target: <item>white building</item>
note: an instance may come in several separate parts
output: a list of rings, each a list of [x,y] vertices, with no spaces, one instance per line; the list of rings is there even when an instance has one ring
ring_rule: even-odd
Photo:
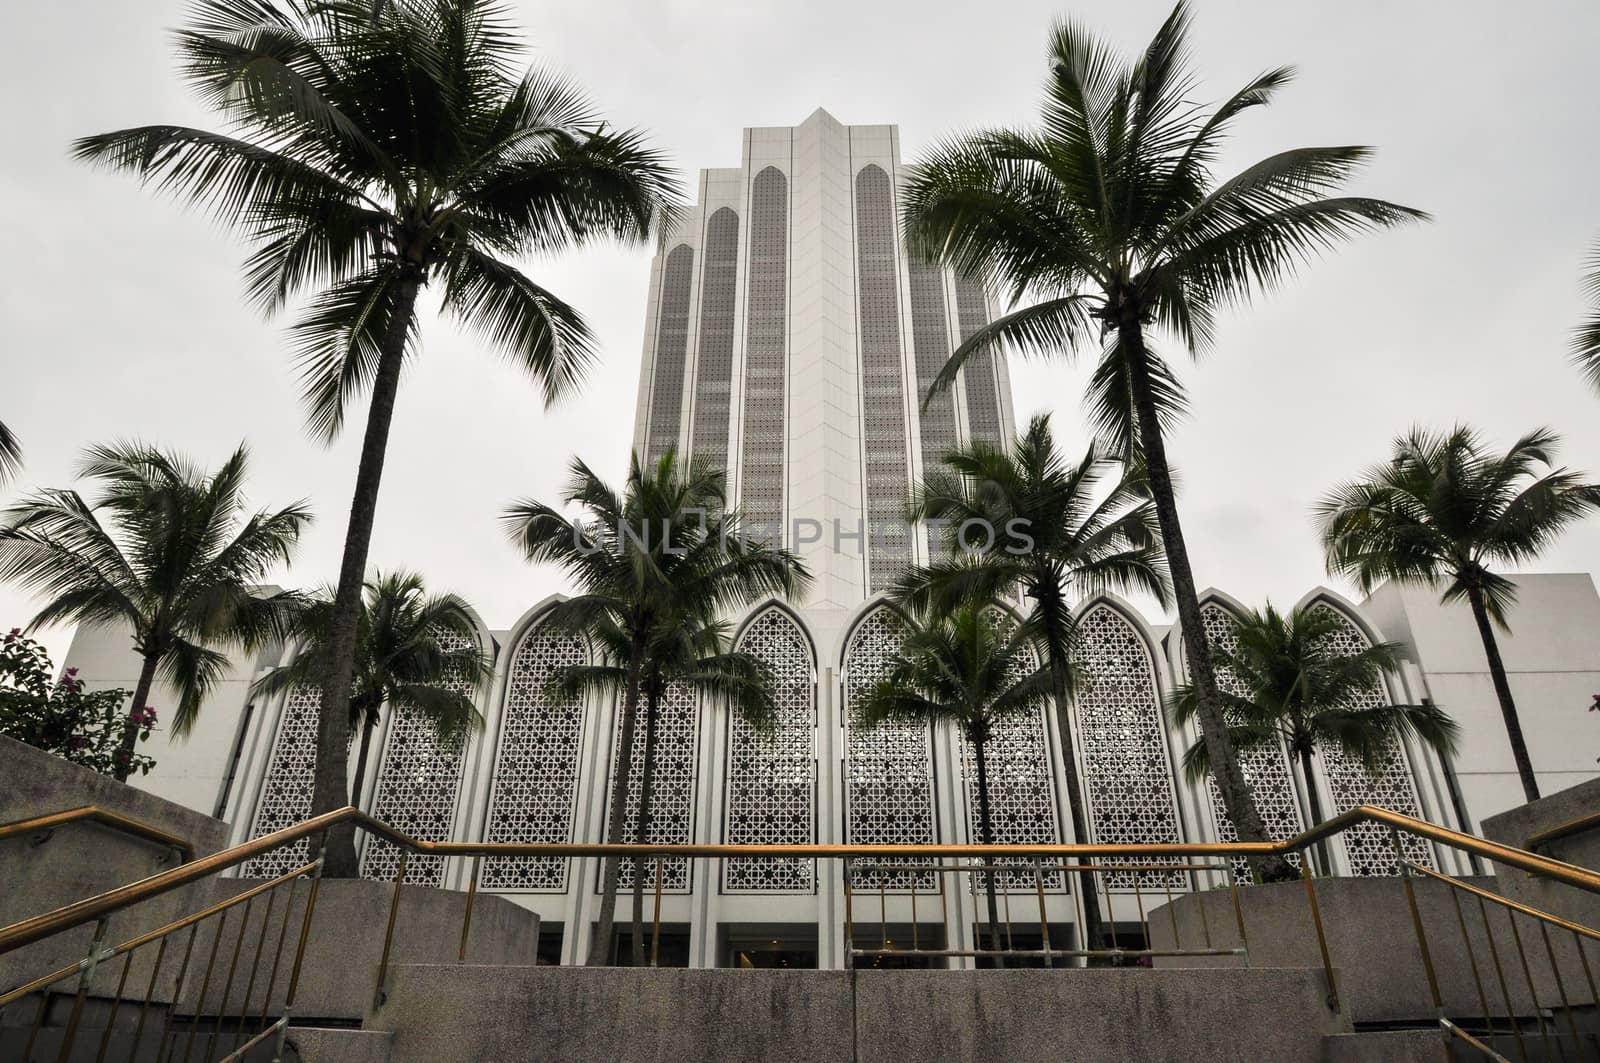
[[[881,594],[903,567],[927,557],[926,536],[897,525],[909,486],[955,441],[1012,437],[1011,397],[1002,359],[974,358],[955,388],[921,412],[918,399],[951,350],[991,312],[980,287],[908,257],[896,234],[901,167],[895,126],[844,126],[821,110],[795,128],[746,129],[741,166],[702,172],[698,204],[661,246],[652,271],[635,443],[650,458],[670,447],[723,464],[742,510],[783,530],[817,578],[804,604],[764,603],[737,618],[738,646],[764,658],[780,683],[781,723],[762,736],[680,690],[663,712],[652,833],[658,842],[962,842],[973,835],[961,750],[951,733],[852,727],[851,705],[892,649],[897,622]],[[479,695],[487,727],[455,755],[443,754],[423,727],[403,716],[386,724],[362,807],[418,838],[505,841],[601,841],[617,727],[612,704],[550,704],[541,691],[552,670],[584,658],[580,642],[542,629],[543,602],[506,629],[479,631],[497,661],[493,683]],[[1367,801],[1467,829],[1522,800],[1476,633],[1464,607],[1441,607],[1427,590],[1384,588],[1359,608],[1322,588],[1303,597],[1341,615],[1349,641],[1406,641],[1415,661],[1380,699],[1438,701],[1466,728],[1464,750],[1452,767],[1417,749],[1394,747],[1376,778],[1332,749],[1320,755],[1321,793],[1338,810]],[[1093,842],[1200,841],[1231,837],[1209,786],[1188,786],[1173,768],[1190,739],[1166,725],[1162,700],[1184,673],[1180,637],[1119,601],[1099,597],[1079,604],[1090,684],[1075,706],[1078,755],[1087,789]],[[663,958],[702,967],[737,962],[842,965],[844,902],[836,867],[783,861],[697,862],[665,869]],[[317,692],[307,689],[279,703],[249,704],[248,681],[272,660],[241,661],[188,740],[157,749],[158,769],[136,785],[233,822],[239,840],[296,822],[307,814]],[[1588,575],[1522,576],[1520,601],[1502,646],[1535,762],[1547,793],[1597,774],[1587,703],[1600,686],[1600,600]],[[996,736],[998,832],[1005,842],[1070,841],[1055,721],[1044,714]],[[584,955],[598,900],[595,860],[486,861],[480,888],[512,897],[545,917],[544,958],[569,963]],[[1273,833],[1284,837],[1306,824],[1305,799],[1280,749],[1246,755],[1258,801]],[[123,633],[81,630],[67,660],[96,686],[132,686],[138,667]],[[1137,919],[1141,890],[1209,888],[1212,876],[1150,873],[1113,880],[1115,918]],[[1393,860],[1385,832],[1352,833],[1334,857],[1349,874],[1388,874]],[[464,887],[469,863],[418,860],[407,873],[415,881]],[[956,947],[971,948],[974,906],[961,889],[947,894]],[[1228,639],[1233,599],[1207,591],[1205,613],[1214,640]],[[911,898],[890,881],[885,900],[890,936],[911,922]],[[1072,902],[1057,879],[1045,895],[1051,924],[1072,924]],[[394,851],[374,845],[363,856],[368,874],[393,876]],[[939,934],[929,897],[922,895],[921,933]],[[1466,870],[1419,845],[1412,856]],[[877,934],[876,896],[871,926],[856,929],[858,945]],[[247,870],[291,867],[288,854]]]

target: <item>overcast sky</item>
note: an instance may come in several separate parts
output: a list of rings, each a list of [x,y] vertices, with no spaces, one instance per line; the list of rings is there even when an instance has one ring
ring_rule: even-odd
[[[1600,232],[1593,72],[1600,12],[1596,2],[1200,1],[1193,44],[1206,98],[1222,97],[1265,66],[1294,62],[1301,77],[1272,108],[1244,121],[1225,164],[1236,167],[1277,149],[1310,144],[1371,143],[1380,151],[1359,189],[1432,211],[1435,223],[1366,239],[1305,271],[1289,288],[1220,323],[1216,351],[1184,371],[1195,412],[1168,444],[1183,477],[1182,507],[1198,580],[1256,604],[1268,596],[1285,605],[1325,578],[1308,511],[1318,494],[1386,453],[1390,438],[1411,424],[1475,423],[1499,445],[1540,424],[1563,434],[1569,464],[1600,471],[1600,402],[1565,362],[1567,334],[1582,312],[1577,280],[1584,249]],[[141,435],[214,464],[242,439],[253,447],[252,502],[265,506],[307,497],[320,516],[288,581],[319,584],[335,576],[362,421],[332,449],[312,443],[304,429],[281,323],[262,321],[240,298],[241,245],[206,219],[66,157],[71,137],[142,123],[211,123],[175,80],[168,30],[182,21],[183,0],[53,0],[0,5],[0,123],[7,147],[0,163],[0,417],[23,437],[28,467],[0,501],[36,484],[66,485],[85,443]],[[614,123],[647,127],[685,172],[738,164],[741,127],[796,124],[821,105],[846,123],[899,123],[906,157],[955,127],[1028,121],[1036,110],[1047,27],[1062,12],[1085,19],[1128,49],[1145,43],[1169,7],[1149,0],[1062,4],[1025,0],[807,0],[800,2],[519,3],[532,61],[557,67],[585,85]],[[512,497],[554,498],[573,453],[620,478],[631,437],[650,255],[634,248],[596,250],[527,268],[588,315],[604,357],[584,393],[547,412],[531,384],[440,321],[425,325],[424,355],[403,380],[371,562],[420,569],[434,587],[463,593],[497,629],[561,586],[558,574],[527,567],[504,541],[494,518]],[[1082,444],[1082,370],[1042,363],[1012,365],[1018,420],[1047,409],[1074,448]],[[1600,520],[1567,536],[1539,569],[1591,571],[1600,546]],[[26,621],[38,603],[0,586],[0,629]],[[46,639],[64,653],[67,632]]]

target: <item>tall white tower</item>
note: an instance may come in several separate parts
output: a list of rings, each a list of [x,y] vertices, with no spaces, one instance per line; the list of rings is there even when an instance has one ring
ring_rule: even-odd
[[[652,271],[634,448],[653,461],[669,447],[726,469],[732,496],[749,519],[782,531],[783,542],[800,553],[817,579],[808,606],[850,608],[891,584],[907,565],[926,556],[925,536],[908,530],[901,520],[912,485],[952,446],[973,437],[1000,444],[1012,434],[1009,389],[1003,361],[986,353],[969,361],[956,387],[920,409],[928,385],[958,343],[990,319],[983,287],[909,254],[899,235],[900,158],[898,128],[889,125],[845,126],[820,108],[798,127],[745,129],[741,166],[701,171],[697,203],[661,244]]]

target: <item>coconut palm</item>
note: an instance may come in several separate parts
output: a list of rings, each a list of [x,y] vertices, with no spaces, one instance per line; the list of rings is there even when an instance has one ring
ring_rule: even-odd
[[[1600,244],[1590,251],[1585,264],[1585,272],[1582,282],[1583,293],[1588,303],[1588,312],[1575,331],[1572,342],[1572,354],[1575,364],[1596,389],[1600,391]]]
[[[809,584],[809,574],[793,553],[744,535],[737,512],[724,512],[725,492],[722,473],[695,462],[680,470],[674,451],[646,469],[635,453],[624,492],[618,494],[580,460],[574,460],[562,501],[582,507],[584,518],[570,519],[555,507],[527,499],[510,506],[503,519],[510,536],[530,562],[554,562],[579,586],[579,594],[553,607],[547,621],[557,628],[591,634],[622,671],[619,749],[631,750],[651,652],[674,625],[704,622],[772,594],[797,595]],[[621,858],[613,855],[605,861],[597,934],[591,946],[590,965],[608,963]],[[613,778],[606,841],[621,844],[632,757],[619,758]]]
[[[1036,634],[1029,623],[1010,623],[996,616],[998,608],[992,600],[969,597],[953,608],[908,618],[906,632],[898,649],[889,658],[884,676],[867,692],[861,706],[861,722],[867,726],[890,723],[956,727],[969,743],[975,771],[980,845],[995,845],[986,746],[995,729],[1010,717],[1037,712],[1051,699],[1055,681],[1049,666],[1039,667],[1033,649]],[[989,948],[997,953],[1002,949],[994,874],[985,873]]]
[[[916,491],[910,518],[944,523],[945,551],[941,558],[902,577],[893,593],[911,611],[951,610],[968,597],[986,601],[1020,592],[1031,604],[1029,618],[1052,677],[1052,695],[1060,731],[1069,810],[1075,839],[1085,843],[1090,837],[1068,693],[1075,628],[1069,597],[1103,591],[1144,591],[1165,605],[1170,595],[1153,508],[1145,492],[1092,445],[1076,465],[1057,449],[1047,415],[1036,416],[1008,453],[978,441],[947,454],[945,468],[932,471]],[[1084,937],[1091,950],[1102,947],[1104,940],[1093,873],[1084,871],[1078,888],[1085,907]],[[994,535],[970,533],[962,542],[962,527],[994,529]]]
[[[80,466],[80,476],[98,483],[99,492],[92,504],[74,489],[48,489],[25,497],[5,511],[0,531],[0,579],[13,581],[47,599],[29,629],[55,623],[126,624],[141,664],[118,756],[117,778],[124,780],[154,680],[159,673],[179,694],[172,730],[181,736],[191,731],[207,695],[228,670],[228,650],[253,650],[281,638],[299,596],[261,587],[274,568],[287,562],[312,514],[304,503],[246,514],[244,492],[249,453],[242,444],[215,472],[206,472],[185,459],[139,442],[90,447]]]
[[[1194,353],[1211,345],[1216,311],[1278,285],[1308,259],[1355,234],[1420,218],[1421,213],[1383,201],[1341,194],[1344,184],[1371,154],[1363,147],[1314,147],[1281,151],[1219,182],[1213,167],[1235,119],[1268,101],[1293,77],[1288,67],[1265,71],[1211,111],[1192,102],[1197,85],[1187,55],[1188,7],[1179,3],[1140,56],[1126,60],[1076,22],[1060,23],[1052,33],[1042,118],[1037,128],[983,130],[947,140],[924,155],[906,182],[905,227],[917,246],[966,274],[981,276],[1027,304],[978,329],[956,350],[934,383],[947,388],[967,358],[1001,340],[1027,351],[1070,356],[1084,344],[1104,342],[1104,355],[1091,381],[1090,406],[1097,429],[1124,449],[1148,478],[1171,575],[1175,600],[1215,778],[1242,839],[1266,840],[1248,782],[1231,753],[1175,496],[1164,432],[1182,408],[1181,384],[1150,343],[1157,329]]]
[[[1264,610],[1248,612],[1236,621],[1237,649],[1214,648],[1217,667],[1235,678],[1231,690],[1225,686],[1221,694],[1232,721],[1228,732],[1236,748],[1280,740],[1298,765],[1313,824],[1325,821],[1324,808],[1312,769],[1317,750],[1337,747],[1360,761],[1375,775],[1383,753],[1395,743],[1415,736],[1445,758],[1454,754],[1460,729],[1445,711],[1432,704],[1360,704],[1388,676],[1397,672],[1405,653],[1399,643],[1378,643],[1350,653],[1340,652],[1336,638],[1345,622],[1330,610],[1313,606],[1299,608],[1284,616],[1269,603]],[[1192,685],[1179,688],[1172,698],[1172,716],[1176,726],[1187,727],[1196,719],[1197,692]],[[1210,771],[1205,735],[1192,744],[1183,758],[1184,773],[1196,783]]]
[[[310,430],[325,442],[339,435],[350,405],[369,392],[365,428],[335,599],[321,715],[313,812],[325,812],[345,802],[349,696],[366,564],[402,365],[420,350],[419,298],[432,285],[443,309],[534,379],[550,403],[578,386],[593,358],[592,337],[580,314],[513,264],[521,256],[555,254],[605,237],[642,242],[677,198],[671,170],[637,131],[609,129],[577,87],[545,71],[516,72],[526,53],[501,0],[319,0],[197,0],[178,39],[182,76],[226,123],[227,133],[167,124],[127,129],[77,140],[77,157],[132,173],[187,202],[210,209],[256,248],[244,267],[248,298],[268,314],[303,292],[309,303],[292,328]],[[347,878],[358,873],[351,826],[329,836],[325,874]]]
[[[1515,581],[1491,569],[1532,561],[1567,528],[1600,506],[1600,484],[1585,482],[1583,475],[1552,464],[1560,439],[1544,428],[1522,437],[1503,455],[1491,453],[1473,428],[1460,425],[1442,434],[1415,429],[1394,441],[1391,459],[1332,491],[1316,506],[1329,572],[1351,576],[1365,592],[1386,580],[1443,587],[1441,602],[1467,600],[1477,626],[1523,788],[1529,802],[1539,797],[1538,785],[1495,636],[1495,626],[1508,631],[1507,614],[1516,597]]]
[[[4,483],[20,469],[22,452],[19,438],[3,423],[0,423],[0,484]]]
[[[702,611],[677,598],[680,618],[662,624],[646,651],[639,692],[644,705],[644,739],[639,764],[639,792],[633,841],[642,846],[650,841],[659,716],[662,703],[670,688],[680,686],[715,704],[722,703],[740,719],[760,731],[771,727],[776,708],[768,677],[756,657],[729,649],[727,623],[705,621]],[[615,696],[626,692],[628,644],[625,634],[607,618],[587,630],[593,644],[601,649],[599,663],[570,666],[553,677],[551,694],[564,702],[594,692]],[[643,922],[645,868],[636,862],[632,876],[631,954],[634,967],[645,965]]]
[[[366,584],[359,621],[356,662],[348,705],[351,731],[361,735],[350,803],[360,803],[372,737],[385,709],[413,713],[427,722],[446,749],[456,747],[470,731],[481,729],[483,722],[474,695],[493,672],[490,660],[480,647],[477,626],[467,602],[452,594],[428,595],[421,577],[413,572],[376,573]],[[333,588],[325,588],[322,594],[304,604],[292,619],[291,636],[299,651],[293,659],[262,676],[251,688],[254,697],[278,696],[321,681],[325,668],[320,656],[330,646]]]

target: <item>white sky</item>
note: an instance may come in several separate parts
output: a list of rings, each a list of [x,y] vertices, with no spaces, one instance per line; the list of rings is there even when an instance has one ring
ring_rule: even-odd
[[[1430,3],[1200,0],[1193,43],[1207,98],[1220,97],[1266,66],[1294,62],[1302,77],[1273,107],[1246,120],[1227,164],[1237,166],[1282,147],[1369,142],[1381,150],[1360,190],[1430,210],[1434,224],[1362,240],[1250,310],[1224,319],[1215,352],[1185,372],[1195,413],[1169,443],[1184,481],[1182,506],[1198,579],[1254,604],[1269,595],[1285,605],[1324,577],[1308,509],[1320,492],[1387,453],[1389,438],[1412,423],[1473,422],[1500,444],[1541,423],[1563,434],[1569,463],[1600,471],[1600,401],[1565,363],[1566,335],[1581,313],[1577,276],[1584,249],[1600,232],[1593,66],[1600,11],[1594,0]],[[216,463],[242,438],[254,447],[253,502],[266,506],[308,497],[320,515],[289,580],[316,585],[335,576],[362,420],[332,449],[306,437],[281,322],[263,322],[243,303],[237,270],[244,248],[204,218],[66,158],[72,137],[142,123],[213,124],[176,82],[166,29],[182,22],[182,0],[53,0],[0,5],[0,203],[0,417],[23,437],[28,466],[0,502],[35,484],[65,485],[85,443],[138,435]],[[1149,0],[1085,3],[871,0],[722,4],[676,0],[519,4],[533,59],[573,74],[615,123],[649,128],[685,172],[737,164],[742,126],[797,124],[819,105],[847,123],[899,123],[906,157],[954,127],[1026,122],[1035,113],[1046,32],[1053,16],[1070,10],[1129,48],[1144,44],[1169,7]],[[604,358],[584,394],[547,413],[530,384],[442,322],[426,325],[424,358],[407,373],[397,411],[371,562],[420,569],[433,587],[465,594],[492,627],[503,628],[561,583],[556,573],[527,567],[503,540],[495,518],[513,496],[554,499],[571,454],[617,478],[625,470],[642,338],[648,251],[601,249],[527,268],[590,317]],[[1013,364],[1018,421],[1047,408],[1070,446],[1080,447],[1083,371],[1056,364]],[[1600,522],[1590,522],[1549,553],[1542,571],[1590,571],[1600,547]],[[38,604],[0,586],[0,629],[25,622]],[[61,658],[69,636],[55,631],[46,640]]]

